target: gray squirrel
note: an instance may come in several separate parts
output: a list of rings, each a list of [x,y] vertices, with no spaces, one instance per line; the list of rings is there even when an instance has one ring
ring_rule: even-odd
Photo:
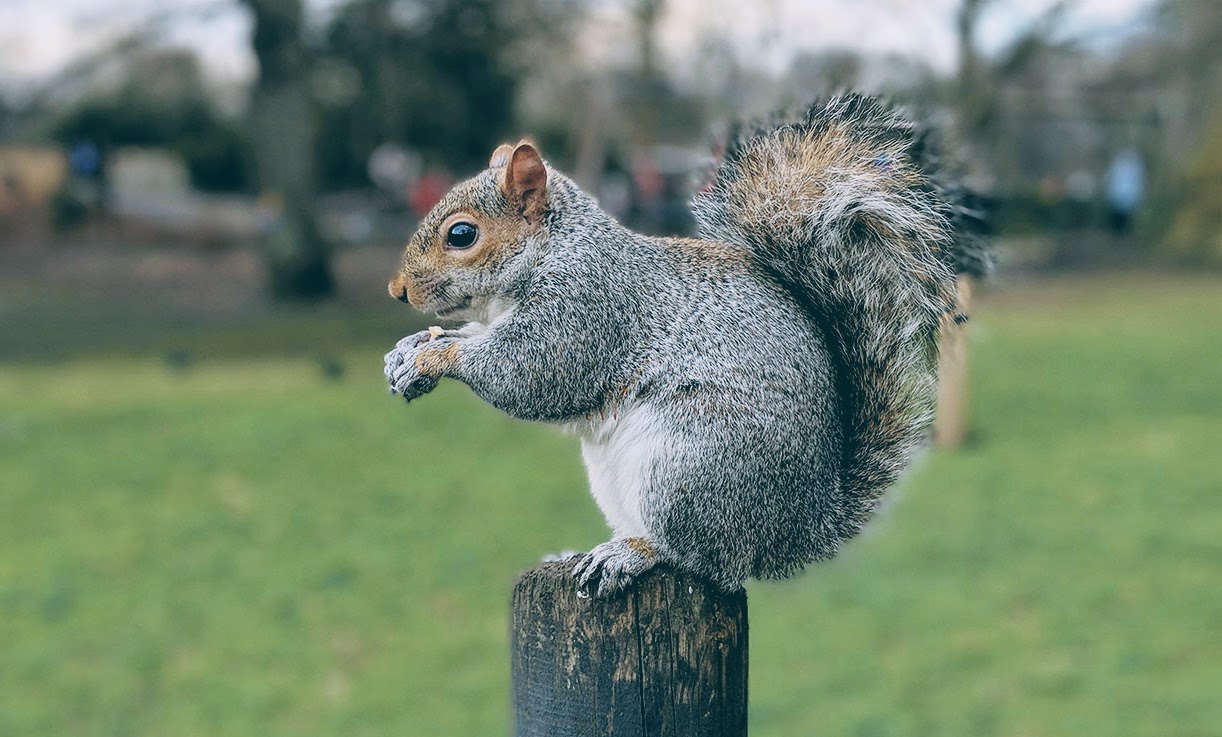
[[[688,570],[732,591],[750,577],[785,578],[815,560],[828,558],[860,530],[924,438],[936,390],[936,335],[942,322],[957,318],[954,270],[986,264],[982,238],[974,238],[958,193],[937,179],[921,131],[896,110],[868,96],[833,96],[795,118],[772,120],[736,131],[693,207],[700,239],[648,237],[625,229],[526,142],[497,148],[487,170],[455,186],[422,220],[388,289],[393,297],[444,318],[468,321],[458,329],[431,328],[402,339],[384,360],[391,391],[410,401],[434,389],[441,377],[456,378],[493,406],[515,417],[563,426],[579,435],[592,493],[613,531],[612,538],[573,561],[577,585],[612,594],[661,561]]]

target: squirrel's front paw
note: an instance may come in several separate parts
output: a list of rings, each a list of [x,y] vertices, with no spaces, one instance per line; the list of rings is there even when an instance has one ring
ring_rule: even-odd
[[[417,358],[425,348],[434,348],[430,345],[438,336],[437,329],[432,328],[408,336],[398,341],[395,348],[384,356],[385,366],[384,373],[388,381],[392,394],[401,394],[408,402],[433,390],[439,381],[436,376],[426,376],[419,371]]]
[[[625,588],[638,576],[650,569],[657,561],[657,552],[647,539],[640,537],[632,537],[612,540],[598,545],[580,559],[572,571],[579,586],[584,588],[596,581],[598,585],[596,595],[600,597],[607,596]]]

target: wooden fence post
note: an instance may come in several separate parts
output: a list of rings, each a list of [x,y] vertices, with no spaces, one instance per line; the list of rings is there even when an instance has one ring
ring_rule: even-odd
[[[697,578],[669,568],[659,568],[643,575],[628,592],[602,599],[580,593],[571,574],[572,560],[545,564],[521,576],[513,592],[511,634],[515,737],[744,737],[747,733],[747,688],[748,660],[746,592],[725,594]]]
[[[962,445],[968,432],[969,416],[967,325],[948,320],[943,324],[940,337],[939,376],[937,407],[934,424],[934,441],[939,447],[954,448]],[[972,283],[972,277],[961,273],[957,278],[958,302],[957,311],[970,316]]]

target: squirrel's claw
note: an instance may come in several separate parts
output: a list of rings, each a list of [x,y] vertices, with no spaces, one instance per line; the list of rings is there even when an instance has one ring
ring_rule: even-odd
[[[416,367],[414,354],[421,346],[434,340],[436,336],[431,329],[417,332],[398,341],[394,349],[384,356],[384,374],[388,382],[391,394],[401,394],[408,402],[429,392],[438,384],[437,378],[421,376]]]
[[[597,581],[597,596],[604,597],[615,593],[629,586],[635,578],[653,567],[658,557],[651,547],[643,538],[621,538],[602,543],[580,558],[572,571],[579,587],[583,589]]]

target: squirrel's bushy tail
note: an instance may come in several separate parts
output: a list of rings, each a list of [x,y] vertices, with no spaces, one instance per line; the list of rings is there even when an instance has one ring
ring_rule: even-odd
[[[739,131],[729,143],[711,184],[694,199],[693,207],[701,236],[731,242],[750,249],[800,297],[828,332],[839,365],[838,388],[843,398],[844,455],[834,523],[840,540],[856,534],[876,506],[880,493],[896,479],[925,434],[936,396],[936,336],[941,322],[955,316],[955,266],[985,263],[977,240],[956,241],[955,224],[963,215],[926,168],[924,138],[911,122],[874,99],[851,94],[815,105],[796,121],[765,123]]]

